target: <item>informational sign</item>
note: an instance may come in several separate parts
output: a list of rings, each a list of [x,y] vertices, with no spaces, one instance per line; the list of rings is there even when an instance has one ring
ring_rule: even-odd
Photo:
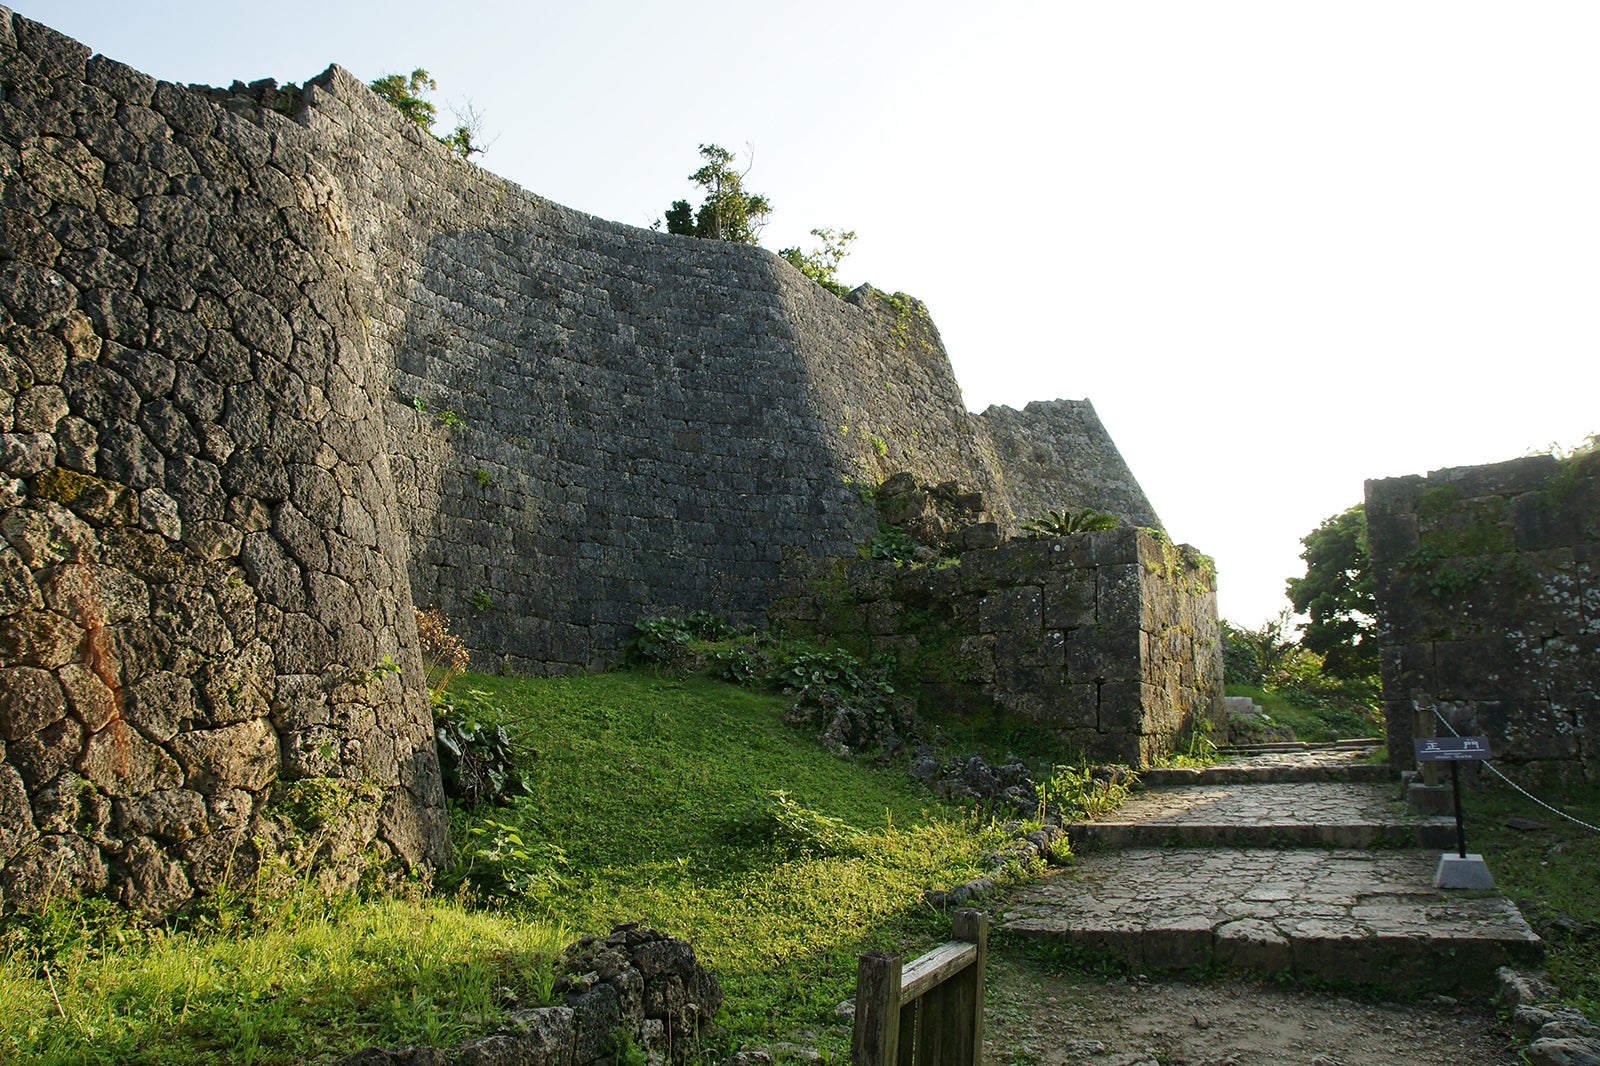
[[[1488,737],[1482,736],[1414,738],[1415,755],[1418,762],[1486,761],[1491,757]]]

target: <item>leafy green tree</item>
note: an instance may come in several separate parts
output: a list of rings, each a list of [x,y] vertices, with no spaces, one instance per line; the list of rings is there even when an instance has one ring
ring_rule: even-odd
[[[760,232],[772,210],[772,203],[764,195],[748,192],[744,187],[744,179],[750,168],[741,171],[735,168],[736,155],[719,145],[702,143],[698,150],[705,164],[688,177],[705,191],[705,198],[693,217],[692,227],[689,220],[689,202],[682,200],[674,202],[666,217],[668,232],[747,244],[756,244]]]
[[[424,98],[424,94],[436,91],[437,85],[425,69],[417,68],[410,75],[388,74],[369,83],[371,89],[394,106],[404,116],[432,135],[464,160],[486,150],[477,141],[481,134],[481,117],[468,102],[465,114],[456,114],[458,123],[449,135],[432,134],[432,127],[437,117],[437,106]]]
[[[437,90],[437,85],[425,69],[417,68],[408,76],[397,74],[385,75],[368,84],[371,89],[394,106],[404,116],[425,130],[430,130],[436,118],[437,111],[436,106],[423,98],[423,94]]]
[[[830,228],[814,228],[809,232],[822,241],[822,246],[809,253],[802,252],[798,246],[782,249],[777,253],[808,277],[835,294],[842,296],[849,291],[848,287],[837,280],[837,272],[839,265],[848,253],[849,246],[856,238],[855,231],[840,231]]]
[[[1288,636],[1291,614],[1286,607],[1278,616],[1253,629],[1234,626],[1225,620],[1221,622],[1224,638],[1224,657],[1225,681],[1229,684],[1272,686],[1282,683],[1295,673],[1291,666],[1303,652]]]
[[[675,235],[696,236],[693,208],[688,200],[679,200],[674,202],[665,215],[667,231]]]
[[[1323,656],[1323,673],[1332,678],[1365,679],[1377,673],[1376,610],[1363,505],[1358,505],[1325,520],[1302,540],[1307,575],[1287,581],[1287,594],[1296,612],[1309,615],[1309,621],[1301,625],[1300,646]]]

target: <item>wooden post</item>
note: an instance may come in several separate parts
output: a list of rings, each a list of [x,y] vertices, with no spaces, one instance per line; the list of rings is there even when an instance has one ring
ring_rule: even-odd
[[[953,935],[958,939],[973,943],[976,947],[976,957],[968,973],[970,996],[963,996],[964,1004],[970,1003],[970,1025],[963,1024],[962,1029],[971,1041],[970,1049],[962,1048],[967,1053],[952,1061],[951,1066],[982,1066],[987,935],[989,916],[983,911],[969,908],[956,911],[953,917]]]
[[[879,950],[859,955],[852,1056],[855,1066],[896,1066],[900,1056],[901,980],[901,958]]]

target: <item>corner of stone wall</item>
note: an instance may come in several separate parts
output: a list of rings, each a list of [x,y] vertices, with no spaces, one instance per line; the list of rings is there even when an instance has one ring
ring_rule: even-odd
[[[916,695],[920,713],[933,720],[948,716],[1003,720],[1050,731],[1069,752],[1142,766],[1171,751],[1184,731],[1222,720],[1222,656],[1214,564],[1197,550],[1127,526],[1066,536],[1014,539],[919,561],[890,559],[800,560],[792,578],[774,589],[773,620],[791,632],[837,640],[860,655],[892,654],[903,675],[897,683]],[[907,509],[922,516],[917,486],[884,483],[890,518]]]
[[[1497,760],[1506,767],[1555,780],[1600,778],[1600,753],[1593,738],[1600,721],[1600,500],[1600,453],[1588,451],[1561,460],[1548,455],[1366,482],[1367,523],[1377,604],[1380,665],[1391,760],[1397,768],[1410,767],[1414,707],[1439,707],[1458,730],[1488,734]]]
[[[1162,529],[1162,522],[1088,400],[1031,401],[1022,411],[995,404],[974,417],[984,437],[990,441],[1017,520],[1025,521],[1052,511],[1091,509],[1109,512],[1131,526]]]

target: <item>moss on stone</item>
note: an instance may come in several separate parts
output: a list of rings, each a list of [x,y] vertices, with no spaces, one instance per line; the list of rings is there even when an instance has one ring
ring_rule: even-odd
[[[33,492],[36,497],[69,506],[81,499],[88,492],[100,486],[116,488],[122,487],[114,482],[59,467],[52,467],[40,472],[34,479]]]
[[[373,782],[327,777],[314,777],[279,783],[269,810],[298,832],[308,834],[345,819],[360,807],[376,808],[383,801],[383,789]]]
[[[1415,511],[1421,517],[1433,517],[1453,510],[1460,498],[1460,491],[1454,485],[1439,485],[1426,488],[1419,494]]]

